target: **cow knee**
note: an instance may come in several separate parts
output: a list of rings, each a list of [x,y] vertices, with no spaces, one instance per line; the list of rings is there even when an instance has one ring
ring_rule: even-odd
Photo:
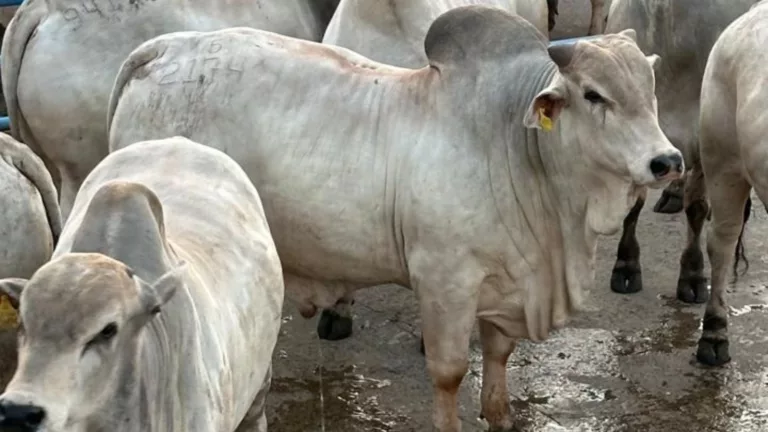
[[[469,364],[467,359],[453,359],[449,360],[437,359],[431,359],[427,358],[427,368],[433,381],[435,387],[446,392],[453,394],[457,392],[460,385],[469,368]]]

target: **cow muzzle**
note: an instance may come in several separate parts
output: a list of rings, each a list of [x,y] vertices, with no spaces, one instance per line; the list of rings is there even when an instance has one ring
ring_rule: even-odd
[[[649,166],[650,171],[657,181],[669,181],[678,179],[684,174],[684,163],[680,153],[670,153],[658,156],[651,159]]]
[[[41,407],[36,405],[16,403],[6,399],[0,399],[0,431],[5,432],[35,432],[39,429],[46,417],[46,411]]]

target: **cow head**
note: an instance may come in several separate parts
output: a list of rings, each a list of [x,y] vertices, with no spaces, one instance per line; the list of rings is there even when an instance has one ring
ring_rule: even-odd
[[[150,285],[139,278],[123,263],[97,253],[70,253],[51,261],[39,269],[30,279],[0,279],[0,291],[10,297],[19,314],[19,356],[18,367],[5,392],[0,397],[0,430],[6,427],[21,431],[74,432],[89,430],[114,430],[118,422],[138,421],[133,413],[138,405],[138,364],[142,343],[142,329],[172,297],[183,283],[178,273],[184,267],[183,263]]]
[[[573,44],[549,46],[549,54],[558,69],[549,85],[537,94],[530,105],[524,119],[525,127],[549,130],[559,122],[559,128],[551,133],[559,133],[564,145],[578,146],[582,161],[596,172],[610,172],[637,185],[659,187],[681,176],[684,170],[682,155],[669,141],[659,126],[654,70],[660,60],[657,55],[645,56],[637,45],[635,33],[632,29],[590,40],[581,40]]]

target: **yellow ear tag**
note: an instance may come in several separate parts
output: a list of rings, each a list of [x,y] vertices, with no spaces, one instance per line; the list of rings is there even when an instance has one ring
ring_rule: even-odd
[[[545,113],[545,111],[544,107],[540,107],[538,111],[539,117],[539,121],[540,125],[544,130],[548,132],[551,131],[551,130],[553,126],[552,119],[548,117]]]
[[[15,310],[10,303],[10,300],[5,297],[4,295],[0,294],[0,330],[15,328],[17,320],[16,314]]]

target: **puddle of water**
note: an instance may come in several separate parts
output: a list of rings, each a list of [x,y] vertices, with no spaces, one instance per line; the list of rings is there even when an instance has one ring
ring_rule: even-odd
[[[320,431],[322,418],[325,430],[335,432],[386,432],[408,430],[402,428],[410,422],[407,417],[399,414],[385,411],[380,407],[378,391],[392,384],[387,380],[377,380],[354,373],[354,366],[349,366],[342,369],[334,370],[321,367],[315,369],[312,378],[277,378],[273,380],[269,398],[277,402],[275,412],[269,422],[270,431]]]
[[[644,330],[637,334],[632,335],[620,334],[616,335],[616,339],[619,343],[617,355],[622,356],[635,355],[649,353],[671,353],[677,350],[688,349],[696,346],[699,336],[699,329],[701,321],[700,311],[681,304],[677,299],[666,295],[659,296],[664,302],[664,311],[657,326]],[[658,323],[654,319],[654,324]]]

